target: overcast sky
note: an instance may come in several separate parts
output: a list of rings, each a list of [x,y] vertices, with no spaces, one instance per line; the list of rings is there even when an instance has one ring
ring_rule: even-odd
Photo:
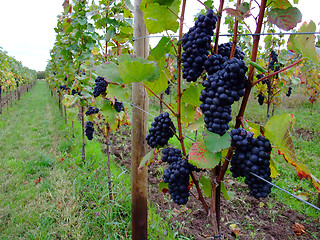
[[[63,0],[0,0],[0,27],[1,31],[0,38],[0,45],[9,55],[22,62],[23,65],[35,70],[40,71],[45,70],[49,56],[50,49],[52,49],[55,39],[55,35],[54,28],[57,22],[57,17],[62,11],[62,6]],[[300,4],[298,6],[303,15],[303,21],[307,21],[314,20],[317,25],[320,20],[320,16],[319,12],[320,6],[320,2],[316,0],[300,0]],[[187,0],[187,26],[191,28],[193,15],[197,13],[199,9],[204,8],[195,0]]]

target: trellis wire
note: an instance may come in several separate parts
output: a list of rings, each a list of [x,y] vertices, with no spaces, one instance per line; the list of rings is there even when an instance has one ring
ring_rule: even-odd
[[[319,212],[320,210],[320,208],[319,208],[312,204],[304,200],[293,194],[278,186],[259,176],[251,172],[249,173],[256,177],[262,180],[275,187],[284,192],[301,201],[318,210]]]
[[[239,34],[236,35],[240,36],[257,36],[280,35],[303,35],[314,34],[319,35],[320,33],[320,32],[299,32],[287,33],[283,33],[279,32],[281,33],[257,33]],[[133,36],[132,41],[133,41],[141,39],[150,38],[157,38],[162,37],[164,36],[156,35],[152,35],[148,36],[135,38]],[[234,35],[232,34],[219,34],[219,36],[224,36],[231,37]],[[171,35],[170,37],[174,37],[178,38],[180,36],[175,35]]]

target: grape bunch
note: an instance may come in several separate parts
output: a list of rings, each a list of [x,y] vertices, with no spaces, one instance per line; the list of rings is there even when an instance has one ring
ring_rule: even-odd
[[[257,94],[258,100],[259,105],[263,105],[265,97],[262,92],[259,92],[258,96]]]
[[[171,197],[174,202],[180,205],[184,205],[188,202],[189,194],[189,174],[193,171],[198,171],[200,170],[188,162],[188,160],[182,160],[182,154],[179,149],[171,148],[167,148],[162,150],[162,155],[163,153],[162,160],[164,162],[168,162],[169,166],[164,172],[163,177],[163,181],[168,184],[169,189],[169,193]]]
[[[222,57],[226,57],[228,59],[230,58],[232,46],[233,44],[232,42],[229,42],[221,44],[218,47],[218,55],[219,53]],[[235,52],[234,57],[240,60],[243,60],[245,55],[243,51],[241,49],[239,45],[236,45],[236,49]]]
[[[278,54],[274,52],[276,51],[272,50],[270,55],[271,61],[269,63],[268,68],[272,70],[275,70],[274,65],[274,64],[278,62]]]
[[[98,76],[95,80],[95,85],[94,89],[93,94],[94,97],[98,97],[99,96],[106,91],[107,83],[104,79],[103,77]]]
[[[195,21],[195,25],[189,29],[189,30],[182,38],[182,46],[184,51],[181,57],[183,67],[182,72],[183,74],[183,78],[189,82],[196,81],[203,71],[203,65],[206,59],[208,54],[211,47],[211,38],[213,35],[213,30],[215,29],[217,20],[217,16],[214,15],[213,10],[209,9],[205,15],[199,15],[197,20]]]
[[[86,122],[85,131],[86,135],[88,139],[88,140],[92,140],[93,138],[94,126],[93,122],[89,121]]]
[[[232,59],[225,62],[222,66],[222,70],[220,70],[214,74],[208,76],[208,79],[203,81],[202,84],[205,89],[202,89],[200,99],[201,103],[200,107],[204,115],[204,119],[207,129],[211,132],[217,133],[222,136],[229,128],[228,123],[232,120],[231,113],[231,106],[235,101],[239,101],[240,97],[244,97],[244,92],[245,84],[247,79],[245,74],[248,69],[245,65],[244,61],[236,58],[232,58]]]
[[[176,130],[174,125],[169,115],[169,113],[165,112],[154,118],[154,122],[152,122],[151,127],[149,130],[149,134],[146,136],[147,144],[153,148],[154,148],[158,145],[159,146],[164,146],[168,143],[169,139],[173,136]]]
[[[168,95],[170,94],[171,90],[171,85],[168,85],[167,89],[165,90],[165,94]]]
[[[89,106],[88,110],[84,113],[87,115],[87,116],[93,114],[95,114],[99,112],[99,108],[93,107],[94,106]]]
[[[270,153],[272,149],[271,145],[268,139],[264,138],[263,136],[259,136],[256,138],[253,137],[253,133],[247,131],[243,129],[239,128],[240,129],[233,129],[230,134],[232,138],[232,145],[236,147],[235,153],[233,155],[231,162],[231,170],[233,177],[245,177],[245,182],[248,186],[250,191],[250,195],[256,198],[266,197],[270,194],[272,186],[268,183],[267,183],[251,174],[251,172],[271,182],[270,157]]]
[[[124,107],[123,103],[116,100],[115,101],[114,106],[116,111],[119,112],[124,111]]]
[[[65,86],[67,85],[60,85],[59,87],[59,91],[63,90],[67,90],[69,89]]]
[[[287,97],[290,97],[292,93],[292,87],[290,87],[289,86],[288,91],[286,94]]]

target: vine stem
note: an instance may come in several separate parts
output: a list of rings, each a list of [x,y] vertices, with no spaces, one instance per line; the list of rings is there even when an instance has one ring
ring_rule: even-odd
[[[181,56],[182,50],[181,41],[183,30],[183,25],[185,12],[186,4],[186,0],[183,0],[182,4],[181,17],[180,15],[179,38],[180,43],[178,46],[177,68],[177,119],[179,135],[179,140],[182,150],[183,153],[186,157],[186,151],[184,143],[184,138],[182,133],[181,114],[181,95],[182,97],[181,90]],[[195,176],[193,172],[190,173],[192,174],[190,174],[195,185],[198,193],[199,199],[201,202],[206,212],[208,213],[208,209],[209,209],[204,199],[200,188],[199,183]]]
[[[238,41],[237,37],[239,36],[237,36],[238,30],[238,22],[239,22],[235,16],[235,22],[233,36],[233,42],[230,56],[230,60],[234,55],[236,50],[236,45]],[[237,9],[238,9],[239,6],[241,2],[241,0],[237,0],[236,10]]]
[[[183,0],[182,4],[181,17],[180,15],[179,40],[180,42],[178,46],[177,66],[177,119],[179,135],[179,139],[182,150],[184,155],[186,156],[186,150],[184,144],[182,132],[181,115],[181,95],[182,97],[181,90],[181,64],[182,44],[180,40],[182,39],[183,29],[183,25],[185,12],[186,4],[186,0]]]
[[[298,64],[303,60],[303,59],[304,58],[300,59],[291,64],[286,67],[279,70],[270,74],[259,79],[252,84],[252,86],[254,86],[260,82],[275,75],[285,71]]]
[[[222,14],[223,10],[224,0],[220,0],[220,3],[218,11],[218,19],[216,29],[215,44],[214,49],[214,53],[218,54],[218,49],[219,35],[221,22]]]
[[[236,121],[235,128],[239,128],[240,127],[243,120],[244,113],[248,102],[251,90],[253,86],[254,68],[251,64],[250,67],[248,77],[248,83],[246,87],[245,94],[243,98],[239,112],[236,118]],[[252,62],[256,62],[259,44],[260,39],[260,35],[263,23],[264,15],[266,7],[266,4],[267,0],[261,0],[261,2],[258,21],[255,33],[258,34],[253,36],[253,46],[251,60]],[[229,161],[224,161],[216,181],[220,184],[224,177],[224,176],[229,164]],[[226,158],[231,159],[233,153],[233,149],[234,148],[230,147],[227,154]]]

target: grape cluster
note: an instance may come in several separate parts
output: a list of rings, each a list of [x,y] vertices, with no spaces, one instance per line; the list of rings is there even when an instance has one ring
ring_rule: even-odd
[[[69,90],[68,86],[67,88],[66,85],[60,85],[59,87],[59,91],[64,90]]]
[[[268,69],[275,70],[274,65],[274,64],[278,62],[278,54],[274,52],[276,51],[272,50],[270,55],[271,61],[270,60],[268,67],[270,68]]]
[[[182,161],[182,154],[179,149],[171,148],[167,148],[162,150],[162,155],[163,153],[162,160],[164,162],[169,162],[169,167],[164,171],[163,180],[166,183],[168,183],[169,193],[171,197],[174,202],[180,205],[184,205],[188,202],[189,194],[189,174],[193,171],[198,171],[200,170],[191,164],[186,160]]]
[[[168,85],[167,89],[165,90],[165,94],[168,95],[170,94],[171,90],[171,85]]]
[[[216,26],[217,16],[214,15],[213,10],[209,9],[205,15],[199,15],[197,21],[196,19],[195,24],[182,38],[182,46],[184,51],[182,55],[181,59],[183,66],[182,72],[183,74],[183,78],[189,82],[196,81],[203,71],[203,65],[209,53],[210,47],[211,38],[213,35],[213,31]]]
[[[124,111],[124,107],[123,103],[116,100],[114,104],[115,110],[118,112]]]
[[[84,113],[87,115],[87,116],[93,114],[95,114],[99,112],[99,108],[93,107],[94,106],[89,106],[88,110]]]
[[[98,76],[95,80],[95,85],[93,93],[93,96],[96,97],[100,96],[100,94],[105,92],[106,91],[107,83],[104,79],[103,77]]]
[[[288,91],[286,94],[287,97],[290,97],[292,93],[292,87],[290,87],[289,86]]]
[[[73,88],[71,93],[72,95],[79,94],[77,95],[81,96],[81,92],[74,89]]]
[[[233,177],[245,177],[245,182],[248,186],[250,191],[250,195],[256,198],[265,197],[269,195],[271,191],[272,185],[269,184],[251,174],[251,172],[271,182],[270,159],[270,153],[272,149],[269,140],[261,136],[254,138],[252,133],[240,128],[238,129],[233,129],[230,134],[232,138],[232,144],[236,149],[231,161],[231,170]]]
[[[220,70],[214,74],[208,76],[208,79],[203,81],[202,85],[206,88],[201,91],[200,101],[202,101],[200,107],[202,111],[205,116],[204,120],[207,128],[210,132],[216,133],[222,136],[229,128],[228,123],[232,120],[231,113],[231,106],[234,102],[239,100],[240,98],[244,96],[244,92],[245,84],[247,79],[245,74],[248,69],[245,65],[244,61],[236,58],[232,58],[231,60],[225,62],[222,66],[222,70]]]
[[[88,139],[88,140],[92,140],[93,138],[94,126],[93,122],[89,121],[86,122],[85,131],[86,135]]]
[[[262,92],[259,92],[258,96],[257,94],[258,100],[259,105],[263,105],[265,97]]]
[[[226,57],[228,59],[230,58],[232,46],[233,44],[232,42],[229,42],[221,44],[218,47],[218,55],[219,53],[222,57]],[[243,60],[245,55],[243,51],[241,50],[240,46],[236,45],[236,49],[235,52],[234,57],[240,60]]]
[[[163,146],[167,144],[169,139],[173,136],[176,130],[174,125],[169,115],[169,113],[165,112],[154,118],[154,122],[152,122],[151,127],[149,130],[149,134],[146,136],[147,144],[153,148],[154,148],[158,145]]]

